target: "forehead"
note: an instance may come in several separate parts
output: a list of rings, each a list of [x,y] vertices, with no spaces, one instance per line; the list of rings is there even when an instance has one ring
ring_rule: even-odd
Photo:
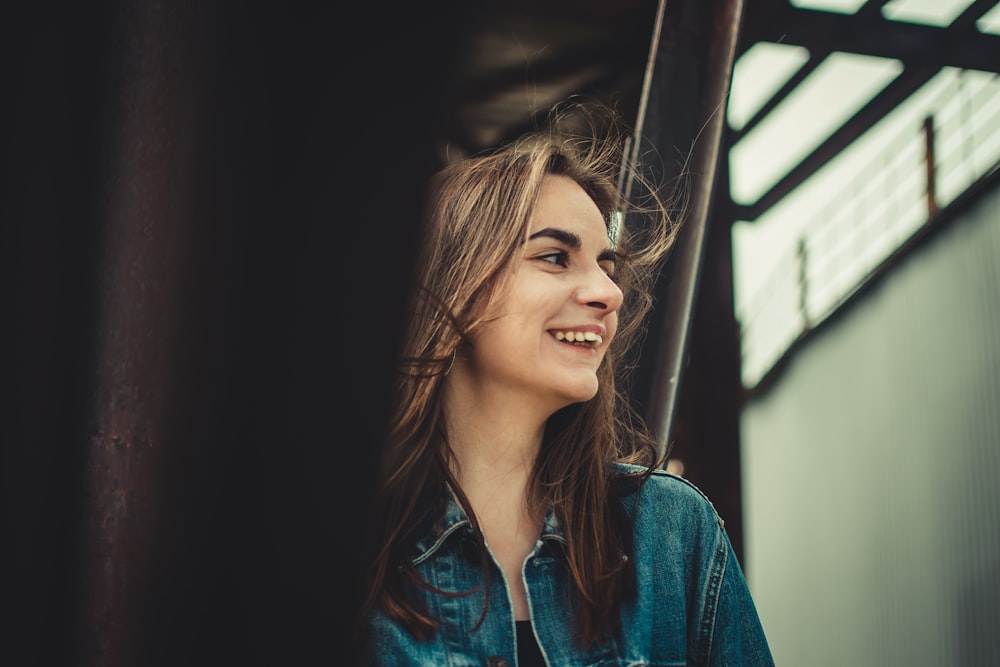
[[[571,230],[579,234],[596,233],[606,240],[607,228],[604,217],[596,204],[579,184],[570,177],[561,175],[549,175],[543,180],[529,224],[529,233],[545,227],[557,227]]]

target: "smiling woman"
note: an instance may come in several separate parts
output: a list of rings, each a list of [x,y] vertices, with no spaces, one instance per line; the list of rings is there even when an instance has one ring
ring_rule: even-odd
[[[592,398],[598,390],[597,370],[617,329],[618,314],[624,296],[612,276],[615,264],[604,216],[582,187],[569,177],[548,175],[541,182],[535,206],[528,220],[528,239],[520,253],[523,258],[510,269],[510,282],[493,303],[473,341],[459,351],[454,373],[444,384],[446,404],[465,404],[467,409],[458,408],[461,415],[484,405],[507,405],[503,423],[542,425],[551,414],[565,406]],[[459,460],[464,443],[473,438],[460,436],[451,446]],[[481,431],[477,426],[470,436]]]
[[[371,665],[488,664],[492,665],[773,664],[755,609],[720,519],[706,497],[686,481],[661,471],[654,443],[619,388],[626,379],[622,354],[639,333],[650,305],[649,286],[673,240],[674,224],[652,187],[642,207],[629,201],[630,214],[644,216],[644,225],[614,226],[625,206],[614,184],[621,168],[623,137],[568,134],[562,121],[580,106],[555,107],[547,128],[491,152],[451,163],[431,183],[424,238],[397,383],[373,525],[369,595],[359,634]]]

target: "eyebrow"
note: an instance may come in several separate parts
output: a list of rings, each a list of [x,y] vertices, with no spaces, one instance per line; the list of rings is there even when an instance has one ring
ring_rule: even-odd
[[[574,249],[581,247],[581,241],[578,235],[569,231],[548,227],[537,231],[529,236],[529,240],[545,237],[552,238]]]
[[[577,251],[582,245],[580,238],[577,234],[565,230],[548,227],[539,230],[529,236],[528,241],[545,237],[554,239]],[[619,260],[619,254],[608,247],[598,255],[598,261],[610,261],[614,262]]]

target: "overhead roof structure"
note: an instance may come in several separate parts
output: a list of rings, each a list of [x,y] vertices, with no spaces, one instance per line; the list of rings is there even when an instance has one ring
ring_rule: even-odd
[[[570,93],[592,97],[614,104],[626,119],[636,117],[659,3],[652,0],[630,0],[612,3],[592,1],[574,2],[558,0],[546,2],[511,2],[480,7],[461,40],[463,55],[443,141],[454,154],[467,154],[514,137],[532,125],[532,116]],[[933,2],[882,0],[744,0],[736,60],[761,43],[802,47],[808,56],[727,139],[730,147],[764,124],[775,111],[795,97],[830,55],[837,53],[891,59],[901,63],[901,71],[892,82],[856,108],[843,123],[830,129],[824,140],[755,200],[744,204],[727,201],[727,193],[719,193],[717,204],[725,207],[719,216],[752,221],[908,98],[945,66],[997,73],[1000,68],[1000,10],[994,0],[968,0]]]
[[[834,54],[850,54],[895,60],[902,66],[897,77],[862,104],[839,126],[832,128],[825,140],[754,201],[743,205],[733,204],[727,216],[732,219],[754,220],[911,96],[943,68],[952,67],[997,73],[1000,67],[1000,36],[981,31],[979,27],[988,13],[997,14],[994,0],[927,3],[907,3],[890,0],[845,3],[847,7],[857,7],[852,14],[806,8],[806,2],[792,3],[782,0],[748,0],[744,7],[740,46],[741,55],[760,43],[794,45],[805,49],[809,58],[741,128],[731,135],[730,146],[749,134],[801,89],[827,58]],[[917,13],[918,5],[933,6],[951,13],[939,14]],[[841,2],[815,2],[816,6],[846,6]],[[949,21],[943,25],[926,25],[930,21]]]

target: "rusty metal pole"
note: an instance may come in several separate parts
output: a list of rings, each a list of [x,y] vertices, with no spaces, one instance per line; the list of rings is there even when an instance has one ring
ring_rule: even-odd
[[[722,130],[742,11],[742,0],[679,0],[667,2],[655,47],[651,85],[640,107],[646,111],[637,124],[643,131],[635,144],[650,147],[664,166],[660,181],[669,190],[681,175],[689,186],[680,233],[658,288],[658,302],[637,379],[638,400],[645,404],[647,419],[659,442],[661,456],[668,453],[688,345],[688,335],[696,301],[716,172],[719,165]]]
[[[928,220],[932,220],[936,215],[938,211],[936,192],[936,159],[935,146],[936,140],[935,135],[934,116],[928,115],[923,122],[923,131],[925,142],[926,195]]]
[[[106,212],[99,303],[95,390],[93,397],[94,431],[88,443],[87,483],[90,504],[86,520],[86,561],[82,564],[84,617],[81,638],[82,665],[135,665],[139,657],[135,643],[144,630],[146,591],[151,576],[150,547],[157,530],[159,470],[174,444],[162,440],[166,403],[175,387],[180,336],[190,325],[180,308],[191,252],[189,237],[194,216],[192,171],[195,110],[197,106],[197,61],[191,34],[196,15],[190,2],[146,1],[123,5],[112,27],[119,48],[109,89],[116,91],[105,108],[106,191],[97,193]]]
[[[0,464],[4,607],[14,619],[1,630],[3,664],[107,666],[350,664],[375,478],[426,181],[434,164],[432,141],[449,81],[448,68],[462,6],[361,7],[350,22],[336,5],[301,6],[251,0],[126,0],[112,3],[21,3],[0,45],[9,101],[4,108],[0,217],[5,227],[3,268],[16,292],[3,321],[16,340],[4,347],[4,373],[16,399],[0,403]]]

